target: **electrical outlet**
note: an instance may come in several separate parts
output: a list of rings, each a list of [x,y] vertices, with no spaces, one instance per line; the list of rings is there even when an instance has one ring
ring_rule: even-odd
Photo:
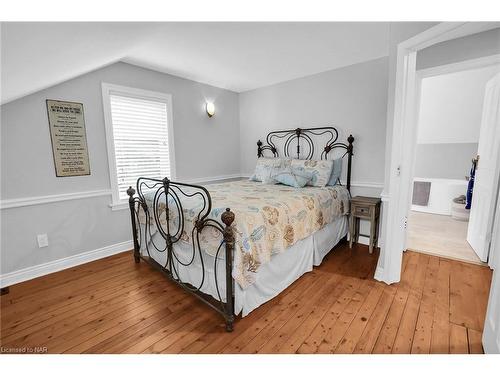
[[[39,234],[38,236],[37,234],[37,239],[39,248],[48,247],[48,238],[47,234]]]

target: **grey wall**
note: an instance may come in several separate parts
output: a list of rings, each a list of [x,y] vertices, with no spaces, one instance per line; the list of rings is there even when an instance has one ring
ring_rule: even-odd
[[[387,78],[388,62],[387,58],[382,58],[254,90],[240,94],[240,105],[241,169],[243,174],[250,174],[255,167],[256,155],[256,141],[264,138],[270,130],[289,129],[300,127],[324,126],[333,125],[341,131],[340,139],[345,141],[350,132],[355,138],[352,178],[354,181],[382,183],[384,170],[384,148],[387,100]]]
[[[422,50],[417,53],[417,70],[473,59],[492,55],[500,53],[500,28],[496,28],[491,30],[443,42],[429,47]]]
[[[446,143],[444,144],[418,144],[416,150],[416,159],[414,176],[424,178],[436,178],[459,179],[464,179],[469,173],[472,158],[477,155],[478,143]]]
[[[500,65],[480,68],[424,78],[421,83],[420,107],[418,111],[418,143],[478,143],[482,117],[485,88],[488,81],[500,72]]]
[[[388,58],[381,58],[317,74],[250,91],[240,94],[240,104],[241,170],[243,175],[250,175],[255,168],[256,156],[256,141],[260,139],[264,140],[268,132],[273,130],[292,129],[297,127],[334,126],[340,131],[339,140],[345,142],[349,133],[355,137],[352,175],[353,185],[351,193],[355,195],[381,196],[384,169],[385,129],[386,123]],[[364,220],[360,229],[361,233],[369,234],[369,224]],[[346,161],[344,164],[342,179],[345,183],[346,169]]]
[[[238,94],[229,91],[122,63],[117,63],[1,106],[1,200],[109,189],[110,185],[102,104],[101,82],[111,83],[172,94],[177,175],[179,179],[208,178],[239,173],[239,129]],[[108,206],[111,202],[111,195],[92,198],[7,209],[2,209],[1,256],[1,274],[130,240],[129,211],[112,211]],[[54,169],[45,102],[46,98],[82,102],[84,106],[91,171],[91,176],[56,178]],[[216,115],[210,120],[202,108],[206,98],[215,101]],[[48,233],[50,247],[39,249],[36,243],[37,233]]]

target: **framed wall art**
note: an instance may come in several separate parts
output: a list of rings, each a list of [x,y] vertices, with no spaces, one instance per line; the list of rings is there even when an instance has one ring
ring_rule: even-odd
[[[58,177],[79,176],[90,175],[90,168],[85,125],[83,103],[54,100],[47,99],[46,101],[52,146],[56,175]]]

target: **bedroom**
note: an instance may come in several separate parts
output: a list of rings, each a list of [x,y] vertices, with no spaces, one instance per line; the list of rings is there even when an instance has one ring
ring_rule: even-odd
[[[405,103],[399,100],[400,46],[420,38],[427,40],[418,52],[433,57],[435,65],[500,53],[500,24],[495,22],[270,22],[264,23],[224,22],[108,22],[66,23],[2,22],[1,187],[1,220],[2,351],[37,350],[50,353],[471,353],[496,352],[489,337],[499,329],[485,325],[492,270],[459,265],[448,270],[453,285],[441,285],[440,258],[423,255],[395,246],[398,233],[393,205],[400,198],[392,182],[397,122],[392,121]],[[455,48],[445,57],[432,53],[433,46],[471,36],[482,42],[465,54]],[[449,317],[443,318],[438,295],[449,295]],[[476,293],[454,294],[471,282]],[[465,298],[474,300],[474,310],[468,308]],[[470,280],[459,277],[462,272],[472,275]]]

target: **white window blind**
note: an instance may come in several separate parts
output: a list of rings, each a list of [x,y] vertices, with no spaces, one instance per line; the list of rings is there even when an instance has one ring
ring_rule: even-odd
[[[126,192],[129,186],[135,187],[137,178],[142,177],[158,178],[171,177],[171,172],[169,156],[168,128],[167,119],[167,104],[161,101],[111,94],[110,101],[117,181],[120,199],[128,199]]]

